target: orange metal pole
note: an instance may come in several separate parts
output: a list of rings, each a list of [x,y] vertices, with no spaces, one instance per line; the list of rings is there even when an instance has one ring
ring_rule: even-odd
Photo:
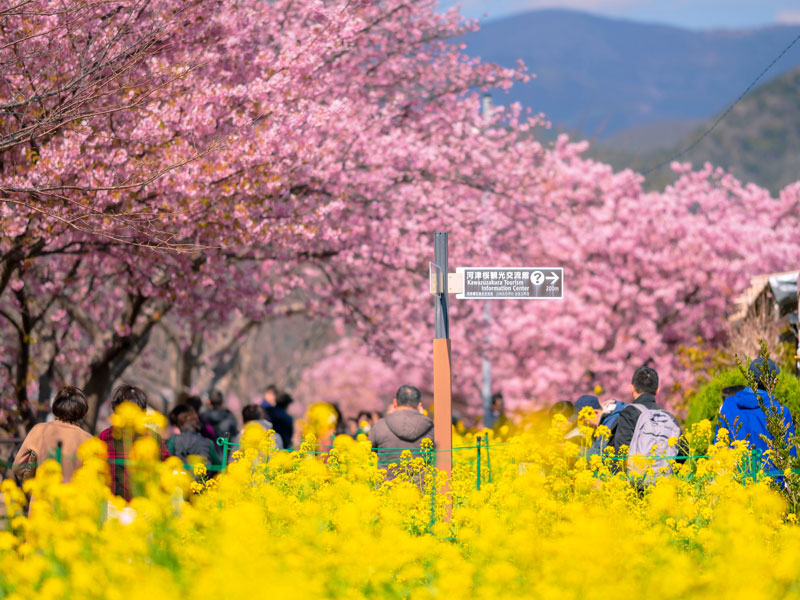
[[[436,466],[438,470],[446,471],[450,476],[452,468],[452,384],[451,361],[451,346],[450,339],[433,339],[434,372],[433,377],[434,407],[434,435],[436,447]]]

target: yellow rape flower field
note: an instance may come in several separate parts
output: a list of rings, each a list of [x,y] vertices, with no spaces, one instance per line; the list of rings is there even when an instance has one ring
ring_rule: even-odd
[[[481,487],[477,489],[475,438],[460,437],[451,481],[418,457],[405,456],[394,479],[386,480],[367,442],[338,437],[331,453],[318,455],[310,438],[297,452],[277,452],[270,437],[249,429],[227,472],[210,480],[201,465],[191,472],[176,459],[156,462],[157,446],[148,438],[137,443],[135,475],[146,493],[128,503],[113,497],[105,484],[104,444],[93,438],[80,449],[84,464],[70,484],[61,484],[59,464],[48,460],[22,490],[8,479],[1,486],[9,517],[0,536],[0,596],[11,599],[107,598],[125,600],[257,598],[446,598],[451,600],[482,598],[800,598],[800,531],[782,496],[766,482],[742,473],[747,450],[712,444],[710,423],[702,421],[687,434],[689,445],[708,456],[675,466],[676,476],[655,477],[655,484],[633,485],[611,457],[580,458],[580,446],[563,443],[564,421],[556,419],[548,432],[529,427],[507,439],[492,439],[489,474],[484,450]],[[26,494],[33,498],[28,511]]]

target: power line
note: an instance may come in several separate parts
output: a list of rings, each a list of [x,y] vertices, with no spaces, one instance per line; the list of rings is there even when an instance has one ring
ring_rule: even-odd
[[[733,109],[753,88],[768,71],[800,40],[800,34],[798,34],[769,65],[764,68],[761,72],[742,93],[715,121],[711,126],[707,129],[691,144],[686,148],[678,152],[669,158],[644,171],[641,173],[645,176],[680,158],[691,151],[703,141]]]

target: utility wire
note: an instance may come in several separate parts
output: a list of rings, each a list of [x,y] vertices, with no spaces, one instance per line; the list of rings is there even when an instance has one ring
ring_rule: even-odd
[[[715,121],[711,126],[707,129],[691,144],[686,148],[678,152],[669,158],[644,171],[641,173],[645,176],[680,158],[691,151],[703,141],[707,136],[711,134],[720,122],[727,117],[727,116],[739,102],[745,98],[748,94],[767,72],[800,40],[800,34],[798,34],[769,65],[764,68],[761,72],[742,93]]]

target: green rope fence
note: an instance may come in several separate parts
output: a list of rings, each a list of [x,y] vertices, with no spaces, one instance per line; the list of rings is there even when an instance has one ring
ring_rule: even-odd
[[[423,457],[427,468],[435,469],[435,454],[443,452],[451,452],[476,451],[474,457],[465,461],[475,465],[476,474],[475,489],[480,491],[483,485],[493,482],[490,450],[507,450],[510,444],[506,443],[491,444],[487,436],[476,436],[476,444],[440,450],[433,449],[383,448],[371,450],[378,456],[391,456],[399,458],[402,453],[407,452],[412,456]],[[741,467],[742,475],[756,481],[762,478],[781,478],[785,476],[784,472],[767,468],[768,464],[759,450],[754,449]],[[229,448],[241,446],[240,444],[221,437],[216,440],[222,448],[222,464],[205,464],[206,471],[218,473],[227,471],[228,458],[232,453]],[[306,450],[301,447],[279,450],[285,452],[299,452],[314,456],[328,455],[333,448],[329,445],[313,444],[313,448],[327,448],[327,450]],[[666,458],[671,461],[679,461],[709,459],[711,455],[681,455],[673,457],[651,455],[643,458],[653,460]],[[129,459],[106,459],[111,465],[134,466],[141,466],[149,464],[145,461],[133,461]],[[49,457],[62,464],[65,457],[60,443]],[[435,513],[436,488],[435,476],[431,476],[434,481],[431,485],[431,508],[432,520]],[[604,461],[626,461],[629,456],[612,456],[596,453]],[[12,467],[13,463],[0,460],[0,468],[6,469]],[[187,470],[192,471],[194,466],[184,463]],[[800,469],[792,469],[791,473],[800,475]],[[582,458],[587,459],[592,455],[584,453]]]
[[[493,477],[491,461],[491,450],[508,450],[511,444],[505,443],[491,444],[487,435],[475,437],[475,445],[461,446],[443,450],[427,449],[383,448],[371,451],[380,457],[388,455],[397,456],[405,451],[414,456],[424,457],[423,479],[419,483],[422,495],[430,495],[430,511],[427,529],[429,536],[434,534],[437,517],[437,508],[441,509],[443,498],[440,487],[439,473],[435,465],[435,455],[440,452],[464,452],[475,451],[474,458],[465,461],[475,465],[475,490],[480,491],[487,483],[492,485]],[[783,485],[783,472],[766,468],[769,464],[759,450],[755,449],[744,458],[740,468],[740,475],[743,481],[748,478],[755,482],[765,478],[773,479],[775,483]],[[231,448],[241,445],[226,438],[216,440],[222,448],[222,465],[204,465],[207,472],[218,473],[226,471]],[[647,475],[632,473],[626,473],[620,470],[612,476],[623,476],[634,486],[647,485],[649,479]],[[313,445],[317,449],[309,451],[303,448],[288,449],[284,451],[306,454],[313,456],[330,455],[331,446]],[[135,466],[153,465],[151,462],[119,458],[106,460],[112,465]],[[683,455],[668,458],[672,461],[708,459],[711,455]],[[64,456],[60,443],[52,454],[58,464],[63,464]],[[628,456],[612,456],[604,455],[602,459],[611,461],[627,460]],[[657,459],[668,457],[652,455],[644,458]],[[193,473],[193,465],[185,464],[187,470]],[[443,541],[454,540],[452,537],[437,538]],[[594,476],[604,478],[606,476],[595,471]],[[793,469],[792,473],[800,475],[800,469]],[[693,480],[695,475],[689,474],[688,479]],[[0,465],[11,466],[0,460]],[[324,452],[318,449],[326,446]]]

